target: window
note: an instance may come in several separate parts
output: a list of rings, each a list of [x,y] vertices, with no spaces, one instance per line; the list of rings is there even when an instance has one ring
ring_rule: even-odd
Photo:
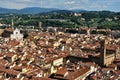
[[[15,33],[18,34],[18,32]]]

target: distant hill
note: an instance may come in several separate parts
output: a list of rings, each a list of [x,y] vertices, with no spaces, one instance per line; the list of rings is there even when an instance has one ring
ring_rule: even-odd
[[[58,14],[70,13],[74,11],[64,10],[57,10],[55,11],[48,12],[50,13],[48,14],[53,13],[51,14],[55,13],[53,14],[60,13]]]
[[[0,9],[0,14],[9,13],[16,13],[20,10],[13,9],[1,8]]]
[[[68,10],[62,10],[54,8],[46,8],[32,7],[26,7],[28,8],[19,9],[21,10],[15,9],[10,9],[4,8],[0,8],[0,14],[9,13],[13,13],[26,14],[33,14],[44,13],[49,12],[56,11],[60,13],[71,12],[69,11],[78,12],[83,12],[87,10],[80,9]]]
[[[19,10],[20,13],[29,14],[33,14],[42,13],[54,11],[58,10],[59,9],[51,8],[45,8],[33,7],[29,7],[31,8],[26,8]]]
[[[0,14],[9,13],[14,13],[27,14],[34,14],[46,12],[49,12],[58,10],[59,9],[51,8],[44,8],[34,7],[30,7],[28,8],[24,8],[19,10],[15,9],[10,9],[4,8],[0,8]]]
[[[70,11],[77,12],[86,12],[86,10],[82,9],[74,9]]]

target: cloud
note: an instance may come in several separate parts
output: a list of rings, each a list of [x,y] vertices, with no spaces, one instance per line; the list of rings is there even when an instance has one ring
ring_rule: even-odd
[[[32,1],[30,0],[21,0],[24,1]]]
[[[0,1],[0,6],[6,8],[15,9],[19,9],[23,8],[27,6],[26,4],[16,3],[12,1],[4,0],[5,1]]]
[[[69,4],[74,4],[76,2],[74,1],[68,1],[63,4],[71,5]]]
[[[82,3],[87,4],[89,3],[89,0],[80,0]]]
[[[3,1],[0,0],[0,6],[5,8],[16,9],[21,9],[27,7],[41,7],[41,1],[47,1],[45,0],[1,0]]]
[[[107,2],[101,1],[103,2],[99,1],[95,1],[91,3],[89,7],[89,9],[96,10],[103,10],[107,8],[108,6],[109,8],[109,3]]]

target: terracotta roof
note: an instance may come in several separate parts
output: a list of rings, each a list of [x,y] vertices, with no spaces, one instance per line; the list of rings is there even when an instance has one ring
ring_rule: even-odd
[[[15,40],[10,40],[8,44],[8,45],[15,46],[16,46],[20,43],[18,41],[14,39]]]
[[[67,79],[72,80],[77,78],[81,76],[90,70],[91,69],[87,68],[83,67],[84,68],[79,68],[81,69],[70,71],[66,69],[68,68],[62,68],[55,73],[56,75],[55,74],[54,78],[61,79]],[[65,78],[64,76],[68,71],[68,73]],[[60,75],[62,76],[59,76]]]
[[[45,77],[32,77],[32,80],[52,80],[52,79]]]
[[[21,72],[17,71],[16,71],[12,69],[5,69],[4,67],[0,67],[0,71],[3,72],[13,75],[17,75],[16,76]]]

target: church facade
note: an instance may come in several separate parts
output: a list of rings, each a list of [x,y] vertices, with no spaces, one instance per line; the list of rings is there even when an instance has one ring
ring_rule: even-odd
[[[18,41],[23,41],[23,34],[21,34],[19,29],[16,28],[13,32],[13,34],[11,34],[10,38],[11,36],[11,40],[16,39]]]

